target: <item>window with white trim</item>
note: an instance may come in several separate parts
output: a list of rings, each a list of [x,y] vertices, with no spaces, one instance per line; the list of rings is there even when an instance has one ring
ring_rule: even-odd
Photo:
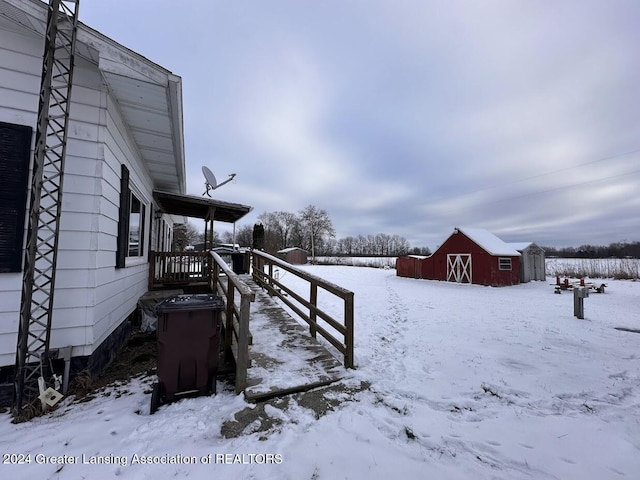
[[[499,270],[509,271],[512,270],[512,259],[507,257],[502,257],[500,258],[499,259]]]

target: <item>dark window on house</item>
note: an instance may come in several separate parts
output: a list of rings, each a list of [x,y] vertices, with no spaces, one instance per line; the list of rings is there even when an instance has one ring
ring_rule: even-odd
[[[124,268],[126,265],[126,258],[128,250],[128,233],[129,227],[128,223],[130,208],[130,197],[131,195],[129,187],[129,170],[125,165],[121,165],[121,179],[120,200],[117,241],[116,262],[116,268]]]
[[[499,270],[512,270],[512,263],[511,258],[499,258]]]
[[[27,189],[32,127],[17,125],[0,122],[0,273],[21,272],[23,253],[22,249],[24,236],[27,198]]]
[[[126,166],[121,165],[121,185],[118,229],[116,259],[116,268],[124,268],[126,265],[126,257],[139,257],[144,255],[144,246],[146,215],[146,206],[135,193],[131,191],[129,184],[129,171]]]

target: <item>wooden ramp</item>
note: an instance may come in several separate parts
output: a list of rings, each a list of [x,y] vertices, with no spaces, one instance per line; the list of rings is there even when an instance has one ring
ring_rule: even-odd
[[[309,330],[300,324],[248,276],[242,275],[242,279],[255,293],[255,302],[251,303],[250,328],[253,343],[249,346],[249,356],[251,364],[247,371],[247,386],[244,397],[249,401],[257,401],[303,391],[337,382],[346,372],[345,367],[322,345],[314,338],[310,336]]]

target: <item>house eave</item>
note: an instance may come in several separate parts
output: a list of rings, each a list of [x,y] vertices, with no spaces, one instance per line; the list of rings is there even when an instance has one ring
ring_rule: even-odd
[[[228,223],[235,223],[246,215],[252,211],[253,207],[245,205],[223,201],[211,198],[180,194],[170,192],[154,191],[153,195],[162,212],[174,215],[178,215],[195,218],[206,219],[212,211],[213,213],[213,220]]]
[[[79,21],[75,54],[96,66],[100,73],[108,90],[118,105],[121,114],[130,131],[143,162],[156,189],[176,193],[186,193],[185,157],[183,124],[182,81],[180,77]],[[0,10],[0,15],[41,36],[45,36],[48,5],[40,0],[3,0]]]

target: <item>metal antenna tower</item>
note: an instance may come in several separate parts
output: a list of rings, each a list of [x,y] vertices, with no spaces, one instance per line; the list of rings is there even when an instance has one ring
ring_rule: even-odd
[[[25,251],[20,320],[16,353],[14,415],[20,416],[27,404],[39,412],[39,376],[47,382],[50,376],[48,359],[52,317],[62,199],[64,164],[67,140],[67,129],[69,117],[69,105],[72,83],[79,0],[49,0],[48,10],[34,155],[32,170],[27,243]]]

